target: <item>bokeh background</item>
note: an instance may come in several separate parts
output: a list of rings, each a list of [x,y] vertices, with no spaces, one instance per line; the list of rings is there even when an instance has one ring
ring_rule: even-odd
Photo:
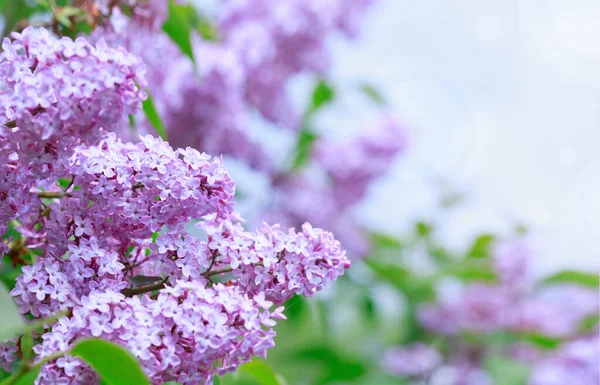
[[[540,274],[566,267],[599,268],[600,207],[598,202],[600,163],[597,147],[600,133],[600,3],[594,0],[562,1],[465,1],[447,2],[436,0],[421,1],[381,0],[367,13],[361,32],[355,40],[337,38],[330,41],[333,57],[330,74],[340,91],[331,107],[322,110],[315,119],[324,135],[340,140],[364,131],[372,113],[361,94],[352,91],[365,81],[373,85],[385,96],[391,108],[408,128],[410,143],[408,150],[398,157],[390,172],[376,183],[365,203],[357,209],[363,222],[376,229],[400,233],[411,227],[416,220],[443,215],[439,230],[446,243],[464,248],[478,232],[487,231],[507,233],[519,224],[528,227],[532,247],[536,249],[535,270]],[[291,88],[301,109],[312,84],[309,80],[298,77]],[[444,194],[459,194],[464,197],[460,209],[439,211],[439,198]],[[257,200],[265,194],[256,186]]]

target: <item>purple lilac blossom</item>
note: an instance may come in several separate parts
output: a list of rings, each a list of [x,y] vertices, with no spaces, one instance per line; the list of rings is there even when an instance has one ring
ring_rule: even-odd
[[[270,163],[260,144],[249,137],[248,130],[247,106],[243,97],[243,89],[247,74],[235,51],[223,44],[203,41],[196,36],[192,36],[194,56],[198,58],[196,65],[186,56],[161,29],[157,29],[124,15],[119,8],[115,8],[108,24],[96,29],[92,35],[92,39],[104,39],[112,46],[124,46],[128,51],[138,54],[147,65],[148,88],[153,97],[154,104],[167,130],[171,145],[178,147],[191,146],[210,153],[232,155],[248,163],[253,167],[267,169]],[[137,134],[151,133],[155,131],[143,116],[137,116],[134,124]],[[129,140],[136,139],[127,126],[117,132],[121,137]]]
[[[416,343],[408,346],[396,347],[387,350],[384,355],[382,364],[384,369],[389,373],[399,377],[425,377],[432,373],[434,369],[442,363],[442,356],[436,349],[423,343]]]
[[[540,333],[544,335],[558,337],[568,337],[577,330],[578,326],[583,319],[596,313],[599,305],[598,294],[586,288],[565,286],[545,289],[535,289],[533,277],[529,273],[527,267],[532,254],[522,242],[502,244],[495,252],[493,263],[499,282],[492,284],[475,283],[465,287],[462,295],[456,298],[422,306],[419,311],[420,321],[425,328],[449,335],[456,335],[464,331],[491,333],[503,330]]]
[[[145,65],[134,56],[121,49],[109,48],[101,39],[94,47],[83,38],[78,38],[74,41],[66,37],[58,39],[42,28],[27,27],[22,33],[12,33],[13,39],[5,38],[2,44],[3,51],[0,55],[0,103],[2,107],[0,114],[0,198],[0,233],[7,231],[7,223],[18,215],[25,216],[39,206],[39,200],[28,191],[33,187],[41,187],[43,179],[61,177],[64,172],[62,164],[73,152],[78,145],[96,143],[102,136],[104,131],[126,123],[127,115],[134,113],[138,110],[145,95],[141,89],[145,84]],[[40,181],[38,185],[34,186],[36,179]]]
[[[574,385],[597,385],[600,377],[600,337],[597,330],[591,335],[582,337],[566,344],[550,354],[534,366],[529,385],[561,385],[565,384]]]
[[[249,104],[256,107],[267,119],[286,127],[298,127],[300,116],[291,105],[286,90],[288,79],[301,72],[312,72],[323,73],[328,69],[330,60],[326,40],[338,30],[354,36],[360,20],[374,0],[331,1],[313,0],[285,0],[273,2],[266,0],[224,0],[219,10],[217,27],[224,42],[238,54],[246,69],[247,75],[245,97]]]
[[[72,342],[85,337],[98,337],[108,339],[127,347],[141,362],[152,383],[160,384],[166,381],[176,381],[184,385],[212,383],[212,377],[233,370],[252,356],[265,356],[268,349],[274,346],[274,332],[272,328],[278,319],[283,319],[282,308],[270,311],[271,303],[264,300],[263,294],[251,297],[241,292],[239,288],[216,284],[209,288],[197,282],[178,281],[173,287],[167,287],[154,301],[147,296],[126,298],[121,293],[97,292],[81,298],[81,306],[74,308],[72,317],[59,320],[52,330],[42,335],[42,343],[33,348],[40,358],[68,349]],[[44,367],[38,380],[40,384],[68,383],[73,384],[98,384],[99,380],[90,368],[77,359],[67,356]]]
[[[300,114],[291,106],[286,88],[293,76],[305,72],[325,72],[329,66],[326,40],[338,30],[353,37],[361,18],[374,0],[333,1],[305,0],[266,1],[262,0],[239,1],[222,0],[217,8],[217,42],[205,41],[196,36],[191,37],[198,68],[168,39],[155,22],[150,22],[144,17],[125,17],[117,4],[110,12],[109,22],[93,31],[95,40],[102,37],[112,45],[121,45],[142,58],[148,66],[148,87],[174,147],[189,145],[210,153],[231,155],[247,162],[253,167],[268,169],[271,164],[261,144],[249,136],[249,113],[256,107],[263,117],[284,127],[298,127]],[[140,128],[139,133],[152,132],[147,122],[142,119],[135,125]],[[120,130],[121,137],[128,138],[128,130]],[[158,1],[150,1],[148,6],[140,6],[142,11]]]
[[[364,197],[368,187],[376,178],[381,176],[388,171],[394,159],[407,145],[407,130],[392,116],[385,113],[375,126],[365,131],[365,133],[350,140],[345,143],[335,143],[324,141],[317,143],[315,157],[318,163],[326,170],[332,181],[334,198],[338,205],[343,209],[356,203]]]
[[[311,168],[294,173],[277,175],[273,179],[273,200],[263,214],[263,219],[297,227],[306,221],[334,232],[352,256],[360,257],[368,254],[370,247],[368,235],[355,217],[352,208],[364,198],[370,185],[389,170],[395,158],[405,147],[407,143],[406,129],[402,126],[390,115],[386,113],[382,116],[373,129],[344,143],[338,144],[323,140],[317,143]],[[311,173],[314,168],[326,175],[322,178]]]
[[[42,251],[34,265],[24,267],[11,292],[21,312],[41,319],[59,311],[70,311],[52,330],[42,335],[42,343],[33,347],[40,357],[68,349],[77,338],[93,336],[107,338],[128,347],[141,361],[144,369],[155,384],[173,380],[185,384],[210,383],[213,377],[233,370],[254,355],[264,356],[273,343],[275,319],[283,319],[281,304],[295,294],[310,296],[339,277],[350,264],[338,241],[329,233],[305,224],[301,233],[266,225],[254,232],[245,232],[241,226],[242,219],[233,210],[235,185],[220,160],[190,148],[175,150],[161,139],[143,135],[138,143],[123,143],[111,132],[95,146],[78,148],[62,166],[72,179],[71,187],[65,190],[55,187],[48,192],[56,197],[34,215],[21,218],[17,230],[27,236],[23,246]],[[39,385],[60,383],[97,384],[99,380],[90,369],[73,358],[66,357],[44,366],[38,381]],[[138,298],[129,281],[139,275],[154,275],[164,288],[157,297],[150,297],[151,289]],[[189,236],[183,225],[197,217],[207,235],[206,241]],[[15,359],[11,341],[1,344],[0,366],[8,368]],[[226,285],[215,283],[215,279],[229,279]]]

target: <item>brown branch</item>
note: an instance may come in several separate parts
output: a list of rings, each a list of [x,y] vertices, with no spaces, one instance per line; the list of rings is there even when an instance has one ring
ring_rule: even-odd
[[[38,192],[37,196],[39,197],[37,198],[50,198],[48,199],[57,198],[61,198],[65,196],[70,197],[71,197],[71,194],[67,192]]]
[[[223,269],[212,271],[209,270],[201,274],[203,276],[206,278],[210,277],[211,276],[226,273],[233,271],[233,269],[231,268],[225,268]],[[261,265],[259,264],[258,264],[254,266]]]
[[[163,289],[167,280],[167,277],[160,282],[150,285],[140,287],[132,288],[126,288],[122,290],[121,289],[121,293],[128,297],[133,297],[133,296],[150,292]]]

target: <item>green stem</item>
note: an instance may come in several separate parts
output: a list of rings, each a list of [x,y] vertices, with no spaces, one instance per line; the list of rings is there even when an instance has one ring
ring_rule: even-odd
[[[19,379],[28,372],[40,369],[46,364],[50,362],[66,355],[70,353],[70,350],[65,352],[58,352],[45,357],[39,361],[35,364],[32,364],[32,362],[25,362],[10,380],[6,385],[12,385],[16,384]]]

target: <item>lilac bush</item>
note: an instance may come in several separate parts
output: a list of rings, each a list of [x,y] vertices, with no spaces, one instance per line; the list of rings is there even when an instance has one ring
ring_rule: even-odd
[[[102,337],[127,347],[140,361],[152,384],[175,380],[182,384],[211,383],[214,376],[233,371],[252,356],[264,356],[274,342],[276,320],[285,318],[282,304],[296,294],[311,296],[341,276],[350,264],[339,242],[328,232],[304,223],[299,232],[265,224],[251,233],[242,227],[243,219],[234,210],[235,183],[219,159],[190,147],[174,149],[166,141],[146,134],[129,143],[123,138],[146,96],[145,87],[158,92],[156,62],[148,62],[149,55],[161,56],[164,52],[152,52],[141,59],[128,51],[139,36],[155,36],[167,16],[165,2],[86,2],[97,25],[91,39],[58,37],[44,28],[28,27],[4,40],[0,68],[4,80],[0,92],[3,108],[0,149],[2,164],[0,227],[3,251],[14,265],[24,265],[11,293],[23,315],[40,320],[56,313],[66,314],[34,335],[33,351],[44,364],[36,384],[98,384],[99,376],[82,361],[67,354],[54,359],[83,337]],[[20,338],[2,342],[0,367],[11,372],[23,356]],[[225,61],[202,74],[207,83],[191,91],[226,97],[227,92],[210,82],[210,72],[229,78],[228,56],[222,56]],[[202,238],[191,236],[186,228],[194,222],[206,235]],[[132,33],[120,36],[118,17]],[[210,110],[210,103],[195,99],[195,105]],[[174,90],[189,104],[189,94]],[[168,128],[178,126],[165,115]],[[158,100],[158,111],[166,110]],[[170,40],[162,42],[176,48]],[[175,58],[182,53],[170,51]]]
[[[597,384],[600,356],[598,325],[585,326],[586,321],[596,316],[600,305],[600,300],[594,290],[568,282],[552,287],[534,278],[530,268],[532,256],[524,241],[514,241],[498,245],[488,262],[495,278],[490,282],[480,281],[466,282],[454,296],[440,291],[438,300],[432,302],[424,301],[417,309],[417,323],[435,344],[420,343],[413,345],[391,347],[384,355],[383,369],[392,375],[410,380],[414,384],[422,383],[462,385],[496,384],[500,375],[516,383],[543,385],[573,383],[590,385]],[[409,364],[415,359],[419,363]],[[493,365],[502,365],[499,369]]]

